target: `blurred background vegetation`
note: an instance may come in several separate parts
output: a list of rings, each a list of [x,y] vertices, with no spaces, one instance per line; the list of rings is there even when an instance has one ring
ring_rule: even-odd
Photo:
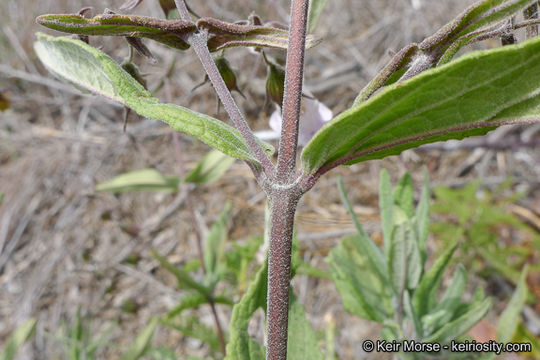
[[[31,49],[37,31],[55,33],[35,25],[35,16],[47,13],[75,13],[85,6],[92,6],[94,14],[121,7],[123,1],[94,0],[90,3],[77,0],[1,0],[0,9],[0,349],[8,345],[10,335],[24,323],[22,338],[30,338],[19,354],[21,359],[82,358],[81,343],[98,359],[116,358],[130,350],[138,334],[144,346],[152,339],[144,334],[153,325],[153,347],[170,349],[178,358],[214,356],[216,340],[200,338],[213,323],[209,308],[190,309],[181,330],[154,324],[153,317],[167,315],[186,295],[186,290],[175,287],[176,278],[150,253],[155,250],[174,266],[189,266],[198,258],[194,225],[203,234],[207,234],[228,200],[232,205],[226,228],[228,260],[249,259],[261,262],[262,252],[256,252],[263,229],[264,197],[244,163],[236,162],[217,183],[195,187],[181,186],[179,192],[135,192],[116,194],[95,191],[96,185],[128,171],[153,167],[166,175],[178,175],[171,134],[166,124],[129,115],[126,133],[122,131],[124,110],[99,98],[84,95],[52,78],[42,67]],[[434,188],[432,232],[428,241],[428,252],[438,254],[448,241],[460,240],[459,260],[470,270],[472,287],[482,286],[496,300],[490,315],[469,335],[481,342],[494,337],[494,327],[514,288],[524,263],[531,264],[527,281],[531,295],[522,315],[527,334],[540,336],[540,153],[538,149],[540,126],[502,127],[484,138],[430,145],[393,158],[337,169],[321,180],[299,205],[298,219],[299,253],[308,270],[294,278],[295,291],[315,329],[333,340],[339,359],[382,358],[363,353],[359,341],[374,337],[376,324],[346,314],[333,284],[316,270],[326,270],[324,258],[340,238],[356,231],[339,199],[335,175],[342,174],[356,213],[375,242],[382,242],[377,202],[379,169],[387,168],[394,182],[408,170],[417,184],[422,184],[422,166],[426,165]],[[315,33],[325,40],[306,54],[306,88],[337,114],[349,105],[361,89],[390,58],[389,54],[412,42],[421,41],[474,1],[380,0],[329,0]],[[145,41],[157,60],[155,64],[137,56],[135,60],[155,96],[228,121],[224,112],[217,112],[216,98],[209,85],[192,91],[205,77],[192,51],[179,52]],[[238,84],[247,99],[235,95],[254,130],[265,130],[273,108],[265,105],[265,68],[260,58],[243,49],[231,49],[225,54],[238,75]],[[232,21],[247,18],[253,10],[265,20],[287,23],[289,2],[281,0],[210,0],[190,3],[197,14]],[[187,170],[191,170],[209,148],[182,134],[180,144]],[[128,55],[128,45],[122,38],[93,38],[91,44],[104,50],[120,62]],[[132,13],[160,17],[164,15],[156,0],[145,0]],[[238,301],[254,266],[246,266],[233,281],[237,291],[232,300]],[[229,305],[217,306],[218,315],[225,329],[231,314]],[[254,335],[264,337],[262,321],[250,323]],[[185,202],[186,192],[192,193],[195,221]],[[496,48],[497,40],[477,45]],[[271,52],[272,56],[283,57],[283,53]]]

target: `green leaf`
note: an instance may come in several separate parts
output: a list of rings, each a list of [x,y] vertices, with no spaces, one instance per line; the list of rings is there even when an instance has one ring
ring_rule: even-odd
[[[384,249],[386,253],[389,251],[390,247],[393,225],[393,214],[394,201],[392,196],[392,192],[389,175],[386,169],[382,169],[380,174],[379,191],[379,206],[381,214],[381,219],[383,236],[384,244]]]
[[[308,24],[308,33],[313,32],[325,7],[327,2],[327,0],[311,0],[309,1]]]
[[[302,153],[302,160],[305,171],[313,174],[322,167],[342,163],[348,164],[382,158],[428,143],[483,134],[502,124],[536,121],[540,120],[540,39],[534,39],[516,45],[490,50],[472,52],[448,64],[424,72],[408,80],[390,86],[368,100],[344,112],[328,123],[312,138]]]
[[[11,336],[7,339],[5,347],[0,354],[0,360],[13,360],[17,352],[23,344],[33,336],[37,322],[37,319],[31,319],[28,320],[23,324],[17,328]]]
[[[501,314],[497,328],[497,339],[499,342],[506,343],[512,341],[519,325],[521,321],[521,312],[525,304],[528,292],[527,285],[527,277],[528,267],[525,266],[522,272],[516,289],[503,313]]]
[[[390,249],[387,260],[389,276],[391,280],[395,294],[400,297],[405,288],[414,289],[418,284],[423,269],[417,242],[411,223],[406,221],[401,223],[395,224],[391,240]],[[402,210],[397,208],[394,210]]]
[[[288,31],[283,29],[266,25],[259,26],[230,23],[211,18],[200,18],[195,25],[192,21],[168,20],[141,16],[110,14],[102,14],[89,19],[77,14],[49,14],[39,16],[35,21],[44,26],[59,31],[73,34],[134,37],[148,38],[179,50],[185,50],[190,47],[186,40],[196,30],[206,29],[209,34],[207,44],[210,51],[215,52],[229,47],[242,46],[268,47],[286,50],[288,45]],[[319,40],[309,35],[306,40],[306,47],[310,48],[318,44]]]
[[[424,275],[413,295],[413,305],[416,312],[419,316],[422,316],[430,311],[433,307],[436,299],[437,291],[445,269],[458,246],[457,243],[448,248],[435,262],[431,268]]]
[[[392,290],[386,278],[381,278],[377,271],[374,271],[369,255],[365,252],[359,235],[354,235],[343,238],[340,244],[332,249],[326,259],[329,269],[330,275],[342,299],[346,311],[364,318],[382,323],[384,319],[393,316],[394,310],[392,299]]]
[[[208,287],[213,288],[221,276],[219,273],[223,271],[226,265],[224,261],[224,249],[227,236],[227,223],[231,207],[230,201],[227,201],[224,208],[212,226],[208,235],[204,243],[204,260],[206,271],[206,276],[209,280]]]
[[[421,197],[416,210],[415,217],[415,223],[419,242],[418,247],[420,251],[422,259],[422,266],[424,266],[427,255],[425,250],[425,246],[428,234],[429,227],[430,197],[430,190],[429,177],[426,169],[424,169],[424,185],[422,189]]]
[[[133,342],[123,354],[120,358],[120,360],[136,360],[141,358],[146,352],[150,345],[155,332],[156,327],[158,323],[158,319],[153,317],[150,322],[145,328],[136,338]]]
[[[371,265],[370,271],[376,271],[383,280],[388,278],[385,261],[382,252],[374,242],[368,236],[363,229],[354,211],[343,186],[342,177],[338,178],[338,188],[341,200],[349,213],[358,232],[359,245],[362,247],[361,252],[368,255],[369,262]]]
[[[238,132],[230,126],[216,119],[173,104],[162,104],[155,98],[106,54],[92,47],[81,41],[64,37],[55,38],[38,32],[34,48],[42,63],[55,75],[92,92],[103,96],[135,110],[139,115],[153,119],[158,119],[168,124],[173,130],[184,132],[199,139],[214,148],[232,157],[249,160],[256,161],[249,148]],[[273,151],[270,147],[261,143],[269,151]]]
[[[245,245],[241,245],[234,243],[232,244],[232,248],[225,253],[226,259],[227,267],[232,274],[234,275],[237,286],[237,291],[241,293],[245,292],[249,284],[248,271],[253,260],[258,250],[263,243],[263,236],[250,237]]]
[[[270,24],[259,25],[254,25],[234,24],[211,18],[200,18],[197,22],[197,29],[206,29],[210,35],[208,39],[208,48],[212,51],[218,51],[226,48],[238,46],[259,47],[266,47],[286,50],[288,46],[288,30],[268,25]],[[306,38],[306,48],[308,49],[318,44],[321,40],[309,35]]]
[[[219,151],[213,150],[207,154],[198,162],[196,167],[188,173],[184,179],[185,182],[193,183],[197,184],[210,183],[214,182],[220,179],[230,167],[234,163],[235,159],[228,156]]]
[[[170,328],[179,331],[185,336],[197,339],[207,344],[212,351],[216,353],[221,352],[221,348],[220,341],[215,329],[202,323],[199,317],[195,316],[183,316],[178,319],[179,321],[174,321],[167,319],[163,319],[160,323]]]
[[[148,38],[180,50],[185,50],[189,48],[189,44],[185,40],[190,33],[196,30],[196,26],[191,22],[177,20],[173,22],[165,20],[142,16],[107,14],[98,15],[91,19],[88,19],[80,15],[72,14],[48,14],[37,17],[36,22],[44,26],[58,31],[75,34],[88,35],[137,37]]]
[[[492,306],[492,302],[490,298],[487,298],[480,302],[473,303],[469,310],[456,319],[455,319],[450,322],[445,324],[442,328],[432,335],[426,338],[423,342],[428,342],[447,343],[456,338],[464,334],[483,318],[488,313]]]
[[[226,359],[233,360],[265,360],[265,348],[248,335],[248,330],[249,320],[256,310],[262,308],[266,311],[267,281],[268,266],[266,261],[265,261],[239,303],[234,306],[230,324],[229,323],[230,339],[226,348]]]
[[[502,20],[503,18],[511,16],[531,2],[530,0],[484,0],[472,6],[454,21],[448,25],[456,24],[455,29],[448,34],[454,39],[445,45],[446,48],[439,61],[439,64],[444,64],[450,61],[455,54],[463,47],[467,45],[472,39],[487,32],[492,31],[489,27],[484,30],[477,30]],[[446,29],[444,28],[433,36],[435,37]]]
[[[197,292],[192,292],[194,293],[189,293],[183,296],[179,304],[172,309],[167,313],[167,319],[170,319],[179,315],[186,309],[196,309],[201,305],[209,303],[209,299]],[[214,303],[232,306],[234,305],[234,302],[228,298],[223,296],[214,296]]]
[[[319,347],[315,333],[306,317],[303,306],[299,303],[295,295],[291,292],[289,312],[289,321],[287,357],[289,359],[302,360],[323,360],[324,356]]]
[[[514,339],[515,342],[526,343],[530,343],[532,347],[532,351],[527,355],[534,359],[540,358],[540,339],[536,336],[522,323],[520,323],[518,327],[517,332]]]
[[[208,298],[204,296],[197,292],[189,293],[182,297],[179,304],[172,309],[168,312],[167,317],[169,319],[181,314],[181,312],[187,309],[195,309],[204,304],[208,303]]]
[[[423,328],[421,319],[416,312],[413,306],[411,297],[411,293],[409,290],[405,290],[403,298],[403,307],[408,318],[411,319],[414,325],[416,333],[419,337],[423,337]]]
[[[179,287],[183,288],[183,287],[195,290],[203,296],[209,298],[211,295],[211,291],[205,286],[192,279],[190,275],[185,271],[177,267],[172,264],[164,257],[160,255],[156,252],[152,250],[152,255],[160,262],[163,267],[174,275],[177,279]]]
[[[393,194],[394,203],[402,209],[405,213],[409,219],[413,217],[414,213],[414,191],[412,179],[409,173],[406,173],[399,181],[394,189]]]
[[[307,263],[303,262],[301,262],[296,270],[296,274],[301,275],[306,275],[312,277],[325,279],[330,278],[329,274],[325,271],[317,267]]]
[[[4,193],[0,192],[0,206],[3,202],[4,196]]]
[[[500,250],[496,253],[488,248],[485,248],[478,252],[478,253],[489,265],[495,269],[502,275],[513,283],[518,284],[520,277],[519,271],[514,268],[508,260],[508,252],[504,250]],[[484,229],[484,235],[489,229]],[[472,240],[476,241],[478,240],[473,238]]]
[[[143,169],[122,174],[108,181],[101,183],[96,186],[96,190],[101,191],[105,191],[115,193],[119,193],[135,191],[178,191],[179,178],[175,177],[167,177],[155,169]]]
[[[452,281],[441,300],[434,310],[422,318],[424,336],[431,334],[450,321],[456,310],[460,304],[461,297],[465,289],[466,283],[466,276],[467,276],[465,268],[460,263],[456,269]]]

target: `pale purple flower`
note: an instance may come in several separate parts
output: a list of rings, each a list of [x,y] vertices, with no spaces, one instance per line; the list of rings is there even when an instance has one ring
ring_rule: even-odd
[[[315,98],[303,97],[300,120],[298,140],[298,146],[305,146],[324,124],[332,119],[333,115],[331,110]],[[282,121],[281,110],[277,105],[276,110],[271,114],[269,121],[270,130],[256,132],[255,135],[262,140],[276,140],[280,138]]]

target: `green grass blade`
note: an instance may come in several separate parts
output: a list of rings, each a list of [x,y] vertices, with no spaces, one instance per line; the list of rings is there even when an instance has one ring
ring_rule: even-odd
[[[101,183],[96,186],[96,190],[115,193],[119,193],[135,191],[167,191],[169,192],[178,190],[179,179],[176,177],[172,177],[168,178],[158,171],[154,169],[143,169],[121,174],[108,181]]]
[[[158,323],[158,319],[154,317],[150,322],[136,338],[133,342],[123,354],[120,358],[120,360],[135,360],[139,359],[143,356],[150,346]]]
[[[188,173],[184,179],[185,182],[195,183],[196,184],[211,183],[219,180],[232,165],[234,163],[235,159],[228,156],[219,151],[212,150],[200,160],[195,168]]]
[[[15,331],[7,341],[4,350],[0,354],[0,360],[13,360],[17,352],[24,343],[33,336],[35,329],[37,321],[36,319],[30,319],[17,328]]]

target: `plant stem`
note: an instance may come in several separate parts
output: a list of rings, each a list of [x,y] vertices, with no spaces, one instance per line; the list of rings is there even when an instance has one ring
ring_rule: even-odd
[[[218,95],[234,125],[248,145],[268,178],[274,178],[274,166],[266,154],[247,123],[226,85],[215,64],[207,45],[208,35],[204,30],[199,30],[190,36],[188,41],[193,47]],[[183,0],[174,0],[183,21],[192,21],[189,12]]]
[[[265,180],[259,181],[266,192],[270,203],[270,240],[268,260],[267,333],[267,360],[287,360],[288,316],[292,241],[295,211],[298,201],[303,193],[298,182],[293,182],[297,176],[296,163],[298,133],[301,103],[305,46],[309,0],[293,0],[291,7],[291,21],[287,56],[282,134],[279,149],[277,172],[247,124],[225,84],[212,58],[207,46],[207,33],[201,30],[191,35],[188,41],[193,47],[226,110],[234,124],[249,145],[260,164],[269,183]],[[183,0],[174,0],[183,20],[191,21],[187,7]],[[254,171],[259,180],[260,175]],[[253,165],[251,170],[256,170]]]
[[[270,195],[270,242],[268,256],[268,278],[267,301],[267,345],[266,360],[285,360],[287,356],[288,322],[290,278],[290,273],[294,216],[297,204],[301,193],[295,194],[292,188],[281,190],[275,189]]]
[[[304,63],[305,45],[307,28],[309,0],[293,0],[291,7],[291,19],[289,31],[289,38],[287,54],[284,96],[282,108],[283,112],[282,116],[283,120],[279,147],[277,167],[277,179],[278,183],[283,184],[290,183],[293,179],[296,173],[296,162],[299,122],[301,107],[302,90]]]
[[[284,98],[283,103],[283,121],[278,156],[276,176],[276,182],[267,193],[270,205],[270,240],[268,256],[267,322],[267,345],[266,360],[287,360],[288,320],[291,258],[294,218],[298,201],[303,193],[297,183],[292,183],[297,176],[296,163],[299,123],[301,104],[307,18],[309,0],[293,0],[291,6],[291,17],[287,55]]]

